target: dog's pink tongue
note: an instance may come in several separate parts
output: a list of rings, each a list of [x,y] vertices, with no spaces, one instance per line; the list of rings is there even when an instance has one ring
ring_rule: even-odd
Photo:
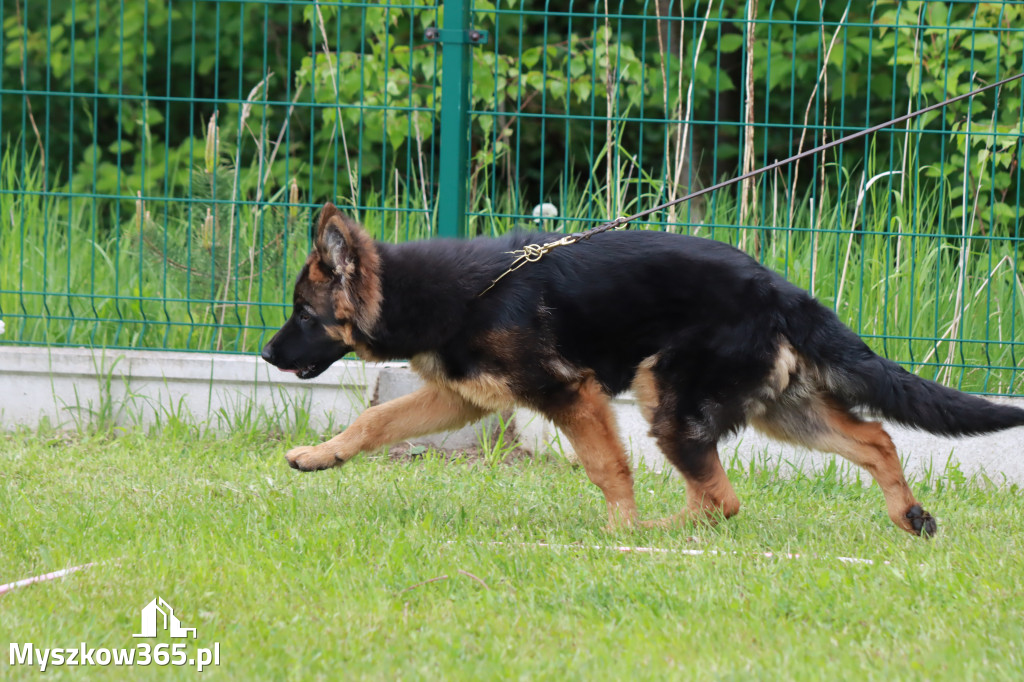
[[[299,370],[295,369],[280,369],[280,371],[288,373],[297,374]]]

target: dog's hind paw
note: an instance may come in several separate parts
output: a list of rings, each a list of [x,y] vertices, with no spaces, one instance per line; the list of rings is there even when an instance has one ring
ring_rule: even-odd
[[[286,460],[291,467],[302,471],[312,471],[330,468],[338,464],[339,461],[332,452],[326,452],[317,446],[303,446],[291,449],[286,455]]]
[[[917,503],[908,509],[905,515],[914,533],[923,537],[928,538],[934,536],[937,531],[937,524],[934,518]]]

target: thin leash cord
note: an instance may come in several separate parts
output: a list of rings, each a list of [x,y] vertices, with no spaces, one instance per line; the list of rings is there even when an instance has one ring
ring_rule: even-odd
[[[555,248],[582,241],[602,232],[627,228],[629,223],[703,195],[817,154],[823,151],[886,129],[903,122],[1022,78],[1024,73],[1020,73],[882,123],[856,132],[738,176],[701,189],[632,215],[618,218],[582,232],[568,235],[560,239],[542,244],[528,244],[522,249],[508,253],[516,257],[509,268],[495,279],[478,297],[487,293],[503,278],[526,264],[540,260],[544,255]]]

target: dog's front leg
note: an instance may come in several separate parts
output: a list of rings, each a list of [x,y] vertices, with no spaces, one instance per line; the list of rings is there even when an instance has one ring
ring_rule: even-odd
[[[572,445],[588,476],[604,492],[609,520],[606,529],[611,530],[634,525],[637,519],[637,515],[632,476],[628,460],[618,435],[609,397],[594,379],[587,379],[577,388],[573,399],[559,409],[548,411],[548,416],[566,435]]]
[[[460,427],[483,417],[486,411],[468,402],[453,392],[438,386],[428,385],[410,394],[367,409],[347,428],[337,436],[319,445],[293,448],[286,455],[287,462],[294,468],[306,471],[325,469],[342,464],[362,451],[370,451],[414,437]]]

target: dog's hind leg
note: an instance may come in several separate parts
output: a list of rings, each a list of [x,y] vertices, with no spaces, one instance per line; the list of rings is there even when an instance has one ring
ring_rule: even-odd
[[[639,366],[631,388],[645,418],[652,426],[651,433],[664,454],[683,476],[686,484],[687,506],[679,513],[659,520],[644,522],[645,526],[672,526],[694,521],[714,521],[720,516],[727,518],[739,513],[740,503],[719,459],[716,439],[709,434],[700,435],[700,428],[694,428],[698,420],[684,420],[675,414],[675,399],[659,389],[659,384],[653,370],[657,360],[654,355]]]
[[[740,502],[728,478],[719,458],[716,444],[683,436],[678,433],[656,435],[660,448],[683,476],[686,484],[686,507],[678,513],[662,519],[644,522],[646,526],[664,527],[694,522],[717,521],[719,517],[729,518],[739,512]]]
[[[573,393],[571,399],[555,408],[546,409],[545,413],[567,436],[591,481],[601,489],[605,496],[609,520],[608,529],[632,525],[636,520],[636,508],[631,470],[624,450],[618,435],[609,397],[594,378],[584,379]]]
[[[889,435],[878,422],[864,421],[840,408],[834,408],[826,414],[826,420],[831,429],[823,445],[825,449],[834,451],[867,470],[878,483],[883,492],[889,516],[897,526],[913,534],[931,536],[937,532],[937,524],[931,515],[923,509],[912,493],[906,480],[894,445]]]
[[[452,391],[439,386],[429,384],[415,392],[369,408],[353,421],[351,425],[335,437],[319,445],[293,448],[286,455],[287,462],[294,468],[306,471],[324,469],[342,464],[360,452],[376,450],[384,446],[418,436],[456,428],[484,417],[487,411],[472,404]]]
[[[777,405],[770,406],[767,414],[751,421],[755,427],[776,438],[804,445],[810,448],[838,454],[868,471],[881,488],[891,520],[899,527],[913,534],[929,536],[936,534],[937,525],[933,517],[923,509],[912,493],[903,473],[896,449],[889,435],[879,422],[866,421],[856,416],[833,400],[823,396],[815,396],[799,404],[781,408]]]

